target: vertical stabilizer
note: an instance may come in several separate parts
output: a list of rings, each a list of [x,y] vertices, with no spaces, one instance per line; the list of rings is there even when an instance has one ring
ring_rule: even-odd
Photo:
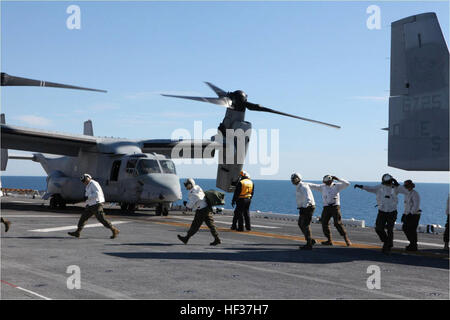
[[[95,135],[93,133],[93,128],[92,121],[90,120],[88,120],[84,122],[84,127],[83,134],[86,135],[91,136]]]
[[[449,52],[435,13],[424,13],[399,20],[392,23],[391,34],[391,79],[390,88],[389,113],[388,165],[394,167],[407,170],[422,171],[449,171]]]

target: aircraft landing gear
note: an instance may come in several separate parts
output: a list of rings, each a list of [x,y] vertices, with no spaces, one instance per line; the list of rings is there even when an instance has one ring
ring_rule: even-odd
[[[66,203],[63,198],[62,198],[60,194],[54,194],[50,199],[50,201],[49,205],[51,209],[55,209],[58,208],[63,209],[66,207]]]
[[[135,204],[125,203],[121,203],[120,206],[122,211],[126,211],[128,213],[134,213],[135,209],[136,211],[136,206]]]
[[[155,215],[158,216],[168,216],[169,212],[170,204],[158,204],[155,209]]]

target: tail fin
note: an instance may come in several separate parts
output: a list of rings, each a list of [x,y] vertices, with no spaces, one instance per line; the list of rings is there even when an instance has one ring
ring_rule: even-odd
[[[2,147],[1,152],[1,171],[5,171],[7,166],[8,158],[8,149],[3,149]],[[0,123],[2,124],[6,124],[5,118],[5,114],[2,113],[0,116]]]
[[[93,128],[92,121],[90,120],[88,120],[84,122],[84,127],[83,134],[86,135],[92,136],[94,135],[93,132]]]
[[[407,170],[424,171],[449,171],[449,52],[435,13],[425,13],[402,19],[392,23],[391,34],[391,77],[389,107],[388,165],[394,167]]]

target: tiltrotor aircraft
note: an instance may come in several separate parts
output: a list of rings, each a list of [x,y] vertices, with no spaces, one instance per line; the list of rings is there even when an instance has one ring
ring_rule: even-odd
[[[248,102],[246,94],[242,91],[226,92],[210,83],[206,83],[217,93],[218,98],[178,97],[216,103],[227,107],[225,116],[217,131],[224,135],[217,135],[208,140],[175,140],[165,139],[135,140],[94,137],[91,121],[85,121],[83,135],[66,134],[6,125],[3,114],[1,128],[2,160],[2,170],[6,169],[8,159],[32,160],[41,164],[47,174],[47,191],[43,199],[50,199],[50,206],[63,208],[66,204],[84,201],[84,186],[79,179],[83,173],[89,173],[101,184],[107,202],[119,203],[123,210],[133,211],[137,205],[156,206],[157,214],[167,215],[170,205],[181,198],[181,189],[172,158],[213,158],[218,149],[219,161],[216,186],[227,192],[232,192],[242,168],[249,141],[251,123],[244,120],[246,109],[274,113],[337,128],[340,126],[296,116],[281,112]],[[79,89],[85,88],[63,85],[8,76],[2,74],[2,85],[41,85]],[[38,152],[28,156],[8,156],[8,149]],[[229,133],[241,130],[247,134],[244,139],[238,139]],[[237,149],[244,151],[240,156]]]

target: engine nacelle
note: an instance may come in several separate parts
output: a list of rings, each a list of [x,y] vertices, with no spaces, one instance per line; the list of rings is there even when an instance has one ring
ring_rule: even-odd
[[[247,152],[251,133],[251,123],[244,120],[245,112],[228,109],[223,122],[219,125],[218,134],[219,139],[222,139],[223,147],[219,152],[219,162],[216,181],[216,186],[221,189],[227,192],[232,192],[238,180],[240,172],[242,169]]]

